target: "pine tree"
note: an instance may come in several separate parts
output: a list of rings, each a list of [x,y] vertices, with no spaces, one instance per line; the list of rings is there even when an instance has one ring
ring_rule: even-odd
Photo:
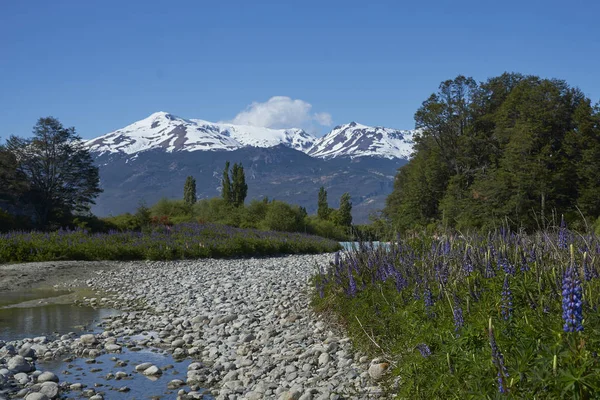
[[[317,214],[318,218],[322,220],[326,220],[328,219],[330,215],[330,211],[327,200],[327,192],[323,186],[321,186],[319,190],[318,199],[318,207]]]
[[[230,181],[229,173],[229,169],[230,163],[231,162],[227,161],[223,172],[222,185],[222,197],[226,203],[227,204],[232,204],[233,201],[231,179]]]
[[[196,203],[197,199],[196,192],[196,180],[192,176],[188,176],[186,179],[184,186],[184,202],[190,206]]]
[[[351,199],[349,193],[344,193],[340,199],[340,205],[337,215],[338,221],[337,221],[339,225],[349,227],[352,223],[352,217],[351,213],[352,207]]]

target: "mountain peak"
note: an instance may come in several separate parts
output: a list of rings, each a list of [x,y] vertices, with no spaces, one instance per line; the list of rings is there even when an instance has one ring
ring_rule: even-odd
[[[315,143],[308,153],[312,156],[326,159],[340,157],[353,158],[370,156],[368,157],[389,158],[387,159],[399,158],[408,159],[412,150],[413,143],[412,139],[413,131],[404,131],[381,127],[370,127],[353,121],[347,124],[336,126],[333,130]]]

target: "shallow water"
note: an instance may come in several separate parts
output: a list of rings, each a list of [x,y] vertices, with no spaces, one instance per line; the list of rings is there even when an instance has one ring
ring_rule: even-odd
[[[340,245],[347,251],[358,249],[360,244],[359,242],[340,242]],[[387,248],[391,247],[389,242],[382,242],[376,241],[374,242],[366,242],[366,244],[370,246],[372,244],[374,248],[382,247]]]
[[[8,341],[39,336],[89,330],[104,318],[120,312],[110,309],[95,309],[91,307],[74,305],[71,301],[76,297],[74,293],[65,291],[45,290],[33,290],[27,291],[0,293],[0,340]],[[60,299],[69,299],[66,304]]]
[[[154,352],[150,350],[144,350],[136,352],[124,348],[122,354],[107,354],[97,357],[94,363],[88,364],[85,359],[77,359],[69,363],[60,361],[44,362],[38,362],[38,368],[54,372],[59,378],[61,382],[76,383],[81,383],[88,386],[84,389],[93,389],[98,393],[102,393],[105,399],[142,399],[157,398],[172,399],[176,397],[179,389],[168,389],[167,384],[174,379],[179,379],[185,382],[187,371],[187,367],[192,361],[188,359],[177,363],[168,353]],[[135,366],[145,362],[150,362],[160,368],[170,365],[174,367],[164,371],[162,375],[155,378],[147,377],[140,373],[135,371]],[[114,373],[121,370],[131,376],[120,380],[113,378],[107,379],[107,374]],[[67,393],[68,398],[83,399],[82,391],[71,391]],[[117,366],[117,362],[110,359],[114,357],[128,364],[124,366]],[[131,389],[127,392],[118,392],[123,386]],[[188,386],[183,386],[182,389],[189,391]],[[207,399],[212,397],[206,395]]]
[[[65,334],[69,332],[88,331],[103,318],[113,315],[118,314],[118,311],[109,309],[95,309],[91,307],[68,304],[48,304],[34,307],[13,307],[0,309],[0,340],[8,341],[54,334]]]

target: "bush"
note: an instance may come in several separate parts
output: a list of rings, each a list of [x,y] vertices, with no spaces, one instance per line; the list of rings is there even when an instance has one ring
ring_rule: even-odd
[[[283,202],[278,201],[274,201],[270,203],[269,202],[264,219],[261,223],[261,228],[268,230],[291,232],[297,232],[302,230],[305,226],[303,217],[300,208],[296,206],[291,206]]]
[[[313,216],[311,217],[306,217],[306,222],[308,226],[308,233],[331,239],[339,240],[340,241],[345,241],[349,240],[349,236],[346,232],[346,229],[337,225],[333,221],[319,219],[318,217]]]

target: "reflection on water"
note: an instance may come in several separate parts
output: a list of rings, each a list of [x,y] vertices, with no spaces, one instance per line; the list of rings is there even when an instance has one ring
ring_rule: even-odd
[[[181,362],[176,361],[169,354],[147,350],[136,352],[123,348],[123,354],[107,354],[96,357],[94,364],[87,364],[85,359],[76,359],[70,363],[66,363],[59,360],[49,361],[43,361],[39,363],[41,369],[54,372],[59,378],[61,382],[76,383],[82,383],[88,388],[92,388],[103,395],[105,399],[121,400],[158,398],[173,399],[177,396],[178,389],[167,389],[168,382],[175,379],[186,380],[187,367],[192,361],[188,359]],[[135,366],[148,361],[160,368],[167,367],[162,375],[155,377],[148,377],[136,371]],[[121,370],[129,375],[125,379],[119,380],[107,376],[110,372],[115,373]],[[72,391],[68,393],[69,398],[85,399],[81,391]],[[122,393],[117,390],[126,386],[130,390]],[[121,366],[116,365],[113,356],[122,362]],[[214,399],[208,393],[204,399]],[[188,386],[182,388],[188,390]]]
[[[0,340],[8,341],[37,336],[46,335],[53,333],[64,334],[73,331],[82,330],[82,328],[93,328],[93,322],[108,316],[117,314],[117,310],[103,309],[95,309],[91,307],[77,306],[69,304],[51,304],[35,307],[17,308],[8,308],[0,309]]]
[[[36,289],[34,290],[20,291],[16,291],[6,292],[0,293],[0,307],[32,300],[39,299],[54,297],[65,295],[72,292],[62,290],[64,291],[49,289]]]

